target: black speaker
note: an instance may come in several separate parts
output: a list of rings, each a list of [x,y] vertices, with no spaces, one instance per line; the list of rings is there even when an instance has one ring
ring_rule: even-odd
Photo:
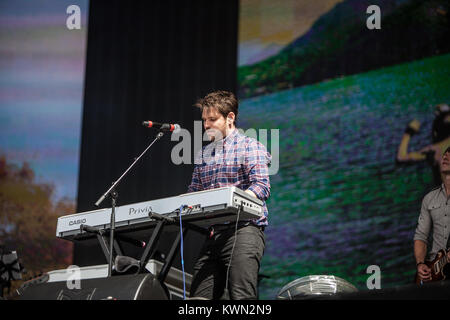
[[[80,283],[74,283],[62,281],[36,284],[23,289],[18,299],[21,300],[169,300],[169,293],[166,287],[162,285],[150,272],[146,274],[113,276],[108,278],[85,279],[78,282]]]

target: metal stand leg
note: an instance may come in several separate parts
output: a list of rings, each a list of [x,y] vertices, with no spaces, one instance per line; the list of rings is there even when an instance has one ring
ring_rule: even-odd
[[[155,230],[154,230],[150,239],[145,248],[140,260],[140,268],[139,272],[140,272],[145,269],[145,267],[149,259],[151,259],[156,251],[156,246],[162,233],[163,228],[165,224],[165,222],[166,221],[162,220],[157,223]]]
[[[161,283],[164,283],[166,277],[169,272],[176,254],[178,252],[181,240],[181,235],[179,232],[170,250],[165,263],[164,264],[159,274],[158,279]],[[184,227],[183,230],[183,238],[186,236],[188,229]]]

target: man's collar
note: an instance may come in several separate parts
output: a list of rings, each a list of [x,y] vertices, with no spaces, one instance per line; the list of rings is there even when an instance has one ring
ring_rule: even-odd
[[[446,188],[444,183],[442,183],[441,186],[441,190],[445,196],[446,197],[447,197]]]
[[[223,139],[224,145],[231,144],[233,142],[234,138],[238,133],[239,132],[237,128],[234,128],[233,131],[232,131]]]

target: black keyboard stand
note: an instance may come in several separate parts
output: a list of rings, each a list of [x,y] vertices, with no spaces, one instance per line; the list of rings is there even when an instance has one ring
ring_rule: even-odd
[[[82,224],[81,226],[80,224],[80,229],[81,231],[85,231],[88,233],[95,234],[97,238],[99,244],[104,254],[107,261],[110,259],[110,251],[107,236],[110,233],[105,231],[98,228]],[[122,250],[120,245],[117,241],[117,239],[125,241],[132,241],[128,237],[116,236],[113,243],[113,248],[115,252],[119,255],[122,255]]]
[[[139,261],[139,271],[136,273],[146,273],[145,268],[149,260],[153,258],[157,250],[158,243],[163,232],[165,226],[178,224],[180,218],[173,218],[152,212],[148,216],[157,221],[156,225],[148,241],[144,247],[144,250]],[[157,279],[164,288],[166,287],[164,283],[176,256],[180,248],[181,238],[181,234],[179,231],[160,270]],[[108,235],[109,231],[104,230],[86,225],[81,225],[79,230],[95,235],[107,261],[111,258],[109,247]],[[118,240],[134,244],[141,247],[143,242],[129,237],[116,234],[114,239],[113,250],[116,255],[123,256],[123,251]],[[204,234],[208,232],[207,229],[198,226],[192,223],[186,222],[182,222],[183,226],[183,238],[186,237],[188,230],[194,230]],[[112,275],[118,275],[119,273],[115,269]]]
[[[163,215],[151,212],[148,217],[158,220],[156,227],[141,257],[140,262],[140,273],[144,270],[147,263],[153,256],[156,251],[157,243],[163,231],[163,227],[166,225],[173,225],[178,223],[178,219],[167,217]],[[168,274],[173,263],[175,257],[178,252],[181,240],[181,233],[179,232],[171,247],[160,272],[158,276],[158,280],[163,284]],[[183,222],[183,238],[185,238],[188,230],[191,229],[201,233],[207,233],[206,229],[187,222]]]

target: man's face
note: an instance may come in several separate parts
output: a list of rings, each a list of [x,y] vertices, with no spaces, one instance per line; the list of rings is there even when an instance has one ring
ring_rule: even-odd
[[[441,172],[444,173],[450,173],[450,149],[443,154],[443,155],[441,159]]]
[[[223,139],[227,134],[227,122],[224,116],[218,112],[217,108],[213,107],[203,108],[202,116],[203,124],[205,129],[208,136],[211,141]]]

